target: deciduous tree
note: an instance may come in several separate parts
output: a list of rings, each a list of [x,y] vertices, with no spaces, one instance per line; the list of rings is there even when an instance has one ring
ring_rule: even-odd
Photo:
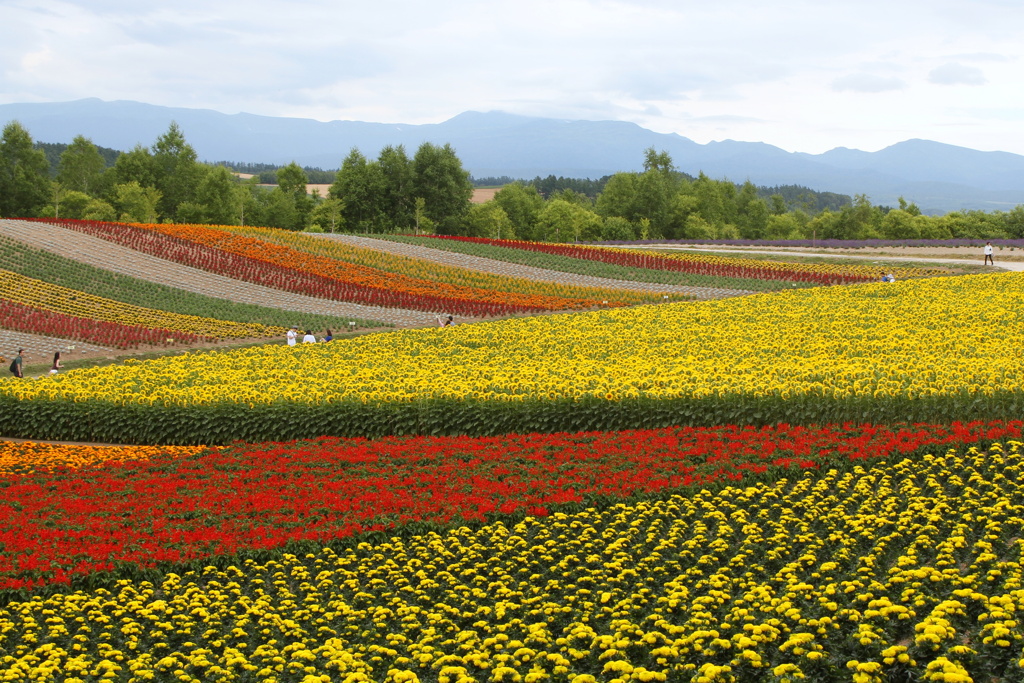
[[[34,148],[32,139],[28,131],[18,121],[12,121],[5,126],[0,141],[0,216],[7,217],[23,216],[28,217],[36,216],[49,199],[50,191],[49,164],[44,153]]]

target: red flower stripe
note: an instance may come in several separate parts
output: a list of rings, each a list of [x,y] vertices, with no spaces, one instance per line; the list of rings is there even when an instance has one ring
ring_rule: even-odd
[[[66,219],[36,219],[89,234],[156,257],[259,285],[314,297],[373,306],[448,313],[466,317],[496,317],[564,308],[585,307],[593,302],[564,299],[557,306],[541,297],[534,297],[535,306],[509,303],[516,295],[511,293],[487,292],[488,301],[430,294],[430,290],[436,291],[440,284],[426,285],[422,291],[407,291],[391,286],[361,284],[275,263],[257,256],[261,249],[269,254],[283,249],[278,245],[249,238],[242,238],[222,231],[222,241],[247,240],[243,253],[228,251],[213,244],[204,244],[159,230],[138,225]],[[196,226],[180,226],[197,235],[202,231]],[[341,264],[346,268],[355,269],[351,264]],[[313,258],[303,253],[304,258]]]
[[[295,540],[323,541],[420,522],[455,524],[481,520],[494,513],[547,514],[552,507],[587,504],[597,499],[623,499],[713,483],[775,477],[791,469],[848,466],[851,461],[1022,436],[1024,422],[889,427],[864,425],[680,428],[641,431],[511,435],[487,438],[397,437],[375,440],[325,438],[287,443],[241,444],[179,457],[157,455],[146,461],[108,463],[79,469],[63,468],[0,476],[0,588],[14,589],[68,582],[72,577],[124,564],[147,567],[162,561],[182,561],[253,549],[275,549]]]
[[[806,282],[824,285],[847,284],[873,281],[878,278],[873,275],[863,274],[812,272],[783,268],[777,266],[760,268],[746,265],[732,265],[701,260],[691,260],[623,250],[557,244],[458,236],[432,236],[436,238],[493,245],[509,248],[541,252],[629,267],[722,277],[764,280],[778,280],[790,282]]]
[[[74,316],[25,305],[0,297],[0,329],[14,330],[33,334],[81,341],[118,349],[136,348],[142,345],[165,345],[170,338],[176,343],[190,344],[216,340],[212,337],[205,337],[182,331],[129,325]]]

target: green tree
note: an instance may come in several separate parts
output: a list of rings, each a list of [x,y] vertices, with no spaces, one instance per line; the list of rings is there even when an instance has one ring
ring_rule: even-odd
[[[1003,216],[1004,231],[1012,238],[1020,238],[1024,237],[1024,206],[1018,205]]]
[[[415,214],[414,178],[412,162],[407,155],[403,145],[384,147],[379,154],[377,162],[383,184],[382,195],[380,199],[381,216],[384,222],[383,229],[387,231],[406,231],[415,224]]]
[[[48,205],[40,212],[40,216],[76,219],[84,218],[85,207],[94,199],[81,191],[65,191],[58,182],[52,183],[54,202]]]
[[[102,221],[114,221],[118,218],[117,213],[113,206],[109,203],[100,199],[92,199],[84,208],[81,218],[85,220]]]
[[[376,163],[368,161],[358,149],[353,148],[343,162],[335,181],[331,186],[328,194],[329,198],[339,199],[343,202],[342,219],[347,230],[355,232],[381,232],[382,216],[381,198],[384,182],[380,168]]]
[[[544,206],[544,201],[535,187],[531,185],[525,185],[521,182],[517,181],[501,188],[494,196],[493,201],[504,210],[512,225],[514,233],[521,239],[532,240],[539,239],[536,229],[539,215]]]
[[[440,147],[430,143],[423,143],[418,149],[413,160],[413,195],[425,199],[425,213],[437,226],[439,231],[445,234],[457,234],[461,227],[461,221],[469,210],[473,189],[468,172],[463,169],[461,162],[450,144]]]
[[[275,206],[289,201],[294,209],[291,225],[276,225],[285,229],[302,230],[308,223],[309,217],[313,209],[314,201],[306,192],[308,180],[306,172],[293,161],[286,166],[278,169],[276,173],[278,185],[273,192],[282,194],[284,198],[275,198],[273,202]],[[279,214],[283,216],[291,211]]]
[[[341,231],[344,225],[342,217],[344,206],[344,201],[336,198],[329,197],[316,205],[311,214],[311,223],[318,225],[326,232],[333,233]]]
[[[555,242],[568,242],[583,239],[591,240],[600,238],[602,223],[601,218],[594,212],[582,206],[560,199],[556,199],[547,202],[539,217],[539,225],[544,235],[544,240]]]
[[[881,222],[880,228],[882,237],[886,239],[921,239],[920,225],[916,216],[902,209],[893,209],[886,213]]]
[[[610,178],[597,198],[595,208],[599,215],[606,217],[618,216],[635,223],[642,217],[636,207],[637,203],[637,182],[638,174],[622,172],[614,175]]]
[[[94,194],[98,187],[100,178],[106,167],[105,162],[97,147],[88,139],[78,134],[61,155],[56,179],[64,188],[88,194]]]
[[[415,233],[433,234],[436,226],[433,221],[428,218],[426,214],[426,200],[421,197],[416,197],[414,201],[415,208],[414,209]]]
[[[176,122],[172,122],[167,131],[157,139],[152,148],[155,179],[154,185],[161,193],[159,212],[169,218],[176,218],[179,204],[188,201],[195,201],[202,170],[195,151],[187,142],[182,131]]]
[[[0,217],[36,216],[46,204],[50,195],[49,164],[43,151],[34,148],[32,138],[26,129],[18,121],[12,121],[5,126],[0,140]]]
[[[156,187],[156,171],[153,157],[148,148],[138,145],[133,149],[118,156],[113,166],[109,172],[111,176],[111,185],[125,184],[134,181],[144,187]]]
[[[113,199],[112,203],[118,212],[118,219],[125,222],[155,223],[158,219],[158,207],[161,199],[159,190],[151,187],[143,187],[136,181],[131,181],[127,183],[116,185],[113,190]]]
[[[468,236],[498,239],[515,239],[513,224],[502,207],[493,201],[483,203],[471,206],[466,217],[466,232]]]
[[[618,216],[611,216],[604,219],[601,228],[601,240],[606,241],[631,241],[637,239],[637,232],[636,227],[625,218]]]
[[[216,166],[208,169],[201,180],[197,194],[198,203],[204,208],[205,219],[213,224],[230,225],[239,224],[245,191],[240,185],[234,175],[224,166]]]

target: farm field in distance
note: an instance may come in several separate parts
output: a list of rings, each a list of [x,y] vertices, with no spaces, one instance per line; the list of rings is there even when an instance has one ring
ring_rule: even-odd
[[[1014,270],[946,262],[941,251],[885,264],[897,281],[880,283],[878,263],[850,259],[697,252],[455,238],[303,234],[255,227],[0,220],[0,351],[9,363],[12,343],[30,349],[25,379],[5,375],[0,389],[0,681],[533,682],[1019,681],[1024,678],[1024,564],[1024,444],[1023,274]],[[62,349],[67,365],[50,376],[47,361]]]

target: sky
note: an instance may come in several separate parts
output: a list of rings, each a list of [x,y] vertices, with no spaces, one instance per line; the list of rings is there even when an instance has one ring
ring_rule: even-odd
[[[907,139],[920,138],[987,151],[1024,152],[1024,3],[1019,0],[780,0],[770,3],[745,0],[490,0],[360,0],[244,0],[82,0],[0,0],[0,103],[61,102],[89,97],[271,116],[413,124],[438,123],[466,111],[499,111],[547,118],[630,121],[659,133],[676,133],[700,143],[723,139],[768,143],[790,151],[820,153],[839,146],[874,151]]]

